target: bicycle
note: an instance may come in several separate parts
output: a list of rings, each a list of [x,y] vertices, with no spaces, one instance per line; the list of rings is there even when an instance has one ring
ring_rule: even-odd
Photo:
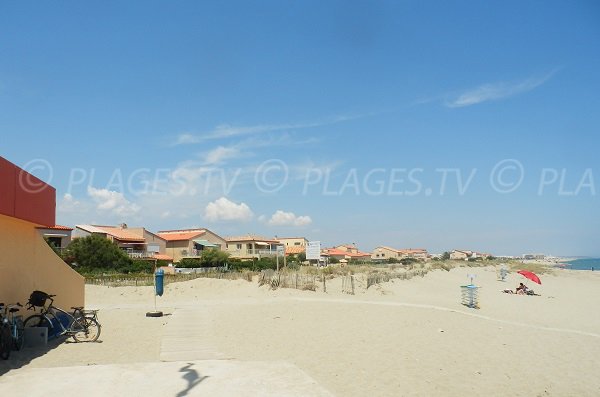
[[[12,340],[12,348],[17,351],[21,350],[24,344],[24,324],[22,316],[15,315],[23,306],[19,303],[10,305],[6,305],[0,302],[0,312],[4,311],[3,322],[8,324]]]
[[[0,359],[6,360],[9,358],[11,349],[12,341],[12,337],[10,332],[10,328],[6,319],[3,318],[0,313]]]
[[[53,305],[55,295],[50,295],[40,291],[34,291],[31,295],[28,302],[28,310],[37,307],[41,307],[42,311],[27,318],[24,323],[25,327],[46,327],[49,331],[56,329],[55,322],[60,328],[57,335],[65,335],[73,338],[75,342],[95,342],[99,338],[101,330],[101,326],[97,320],[97,314],[98,310],[84,310],[83,307],[72,307],[74,313],[70,313]],[[66,327],[59,318],[59,314],[64,315],[69,321]],[[48,299],[51,303],[46,305]]]

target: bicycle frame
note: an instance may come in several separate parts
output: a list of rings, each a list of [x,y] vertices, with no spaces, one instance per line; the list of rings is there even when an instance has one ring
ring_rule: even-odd
[[[48,322],[51,328],[54,329],[55,327],[53,323],[52,318],[56,319],[56,321],[59,325],[62,330],[62,335],[69,332],[73,332],[72,327],[77,318],[72,314],[64,310],[54,306],[50,304],[45,312],[40,313]],[[57,313],[61,313],[67,316],[69,320],[68,328],[65,327],[60,319],[57,315]]]

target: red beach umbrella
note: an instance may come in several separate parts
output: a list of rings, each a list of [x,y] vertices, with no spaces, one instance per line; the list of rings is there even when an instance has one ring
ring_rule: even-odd
[[[517,272],[517,273],[522,275],[528,279],[536,283],[541,285],[541,281],[538,276],[534,273],[530,271],[525,270],[521,270]]]

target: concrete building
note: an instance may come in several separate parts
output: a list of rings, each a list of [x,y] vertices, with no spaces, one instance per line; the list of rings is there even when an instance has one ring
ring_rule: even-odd
[[[306,247],[309,241],[304,237],[286,237],[282,238],[278,238],[279,242],[285,247],[285,252],[286,256],[293,255],[297,255],[306,252]]]
[[[76,225],[73,234],[73,239],[95,235],[101,236],[115,243],[133,259],[155,259],[172,261],[174,259],[166,253],[166,248],[167,244],[166,240],[142,227],[136,227],[130,228],[124,223],[117,226],[91,225]]]
[[[255,258],[268,257],[272,257],[278,255],[283,255],[284,251],[283,246],[278,239],[266,238],[262,236],[252,235],[243,235],[245,236],[226,237],[226,250],[232,258],[238,258],[243,260],[247,260]]]
[[[44,239],[45,239],[57,249],[60,251],[64,250],[70,243],[72,239],[72,234],[73,228],[67,227],[68,226],[54,225],[56,226],[44,227],[38,227],[37,229]]]
[[[334,258],[340,261],[344,260],[350,263],[360,261],[369,261],[371,258],[371,254],[364,252],[360,251],[354,244],[346,244],[322,250],[322,256],[330,258]]]
[[[380,246],[373,251],[371,255],[371,259],[377,261],[385,261],[391,258],[399,260],[404,259],[410,258],[425,261],[429,259],[429,255],[426,249],[419,248],[397,249],[389,247],[384,246]]]
[[[467,250],[453,250],[450,254],[450,259],[455,260],[466,260],[482,258],[480,259],[486,259],[492,256],[491,254],[485,253],[480,253],[475,251]]]
[[[213,232],[205,228],[199,229],[188,229],[170,230],[158,231],[158,236],[166,241],[166,253],[173,258],[174,263],[180,262],[184,258],[199,258],[205,249],[212,249],[223,250],[226,245],[225,239]]]
[[[26,303],[32,291],[37,290],[56,295],[55,304],[60,307],[84,306],[85,302],[84,278],[71,268],[50,248],[37,228],[51,228],[55,226],[56,192],[54,188],[1,157],[0,158],[0,240],[5,248],[0,256],[0,300],[5,303]]]

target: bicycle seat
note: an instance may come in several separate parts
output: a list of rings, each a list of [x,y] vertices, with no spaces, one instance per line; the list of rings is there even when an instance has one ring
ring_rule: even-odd
[[[10,313],[14,313],[19,311],[21,309],[17,308],[10,308],[9,311]]]
[[[83,310],[83,307],[71,307],[71,309],[76,310]]]

